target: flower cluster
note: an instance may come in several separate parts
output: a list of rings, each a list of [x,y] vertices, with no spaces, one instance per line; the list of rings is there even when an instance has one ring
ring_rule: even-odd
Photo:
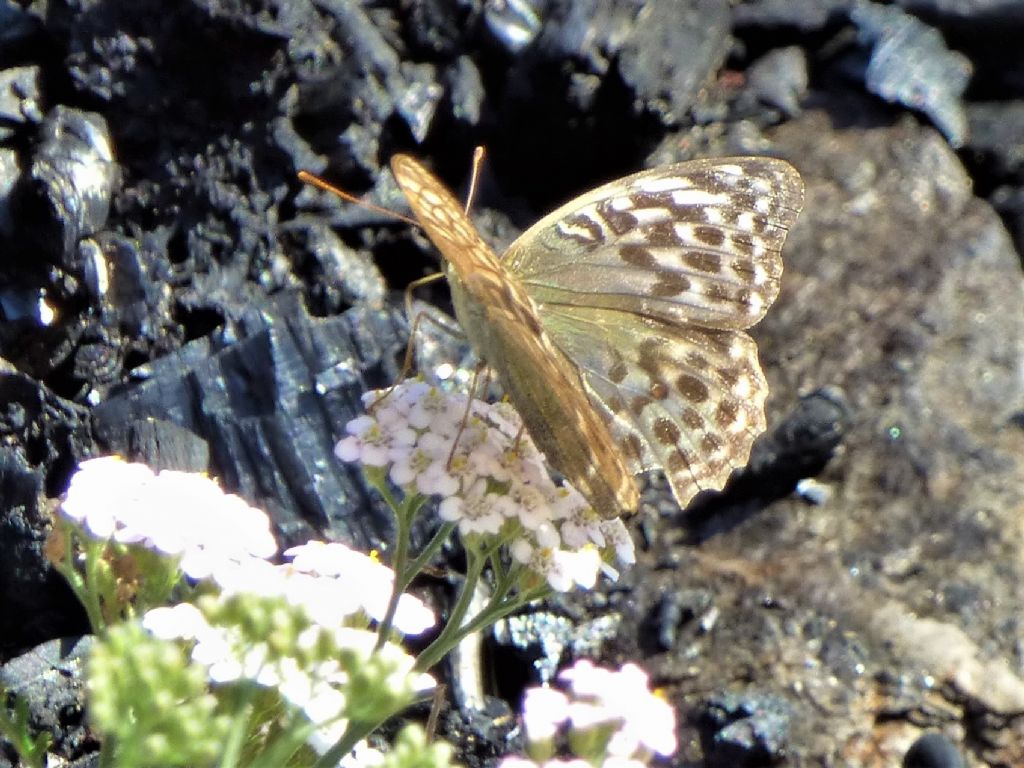
[[[358,462],[395,514],[395,539],[390,550],[392,568],[338,543],[309,542],[278,554],[269,518],[203,475],[153,470],[112,457],[84,461],[73,479],[46,551],[79,596],[100,636],[90,667],[90,689],[107,758],[131,768],[161,754],[166,764],[237,764],[241,747],[269,764],[298,749],[320,754],[316,766],[450,768],[451,749],[429,743],[423,732],[406,728],[386,755],[369,748],[365,737],[435,685],[427,672],[461,640],[554,590],[593,586],[600,571],[615,575],[607,561],[634,562],[633,544],[621,519],[603,520],[576,490],[553,481],[515,411],[506,402],[490,405],[415,381],[363,396],[370,413],[351,421],[335,452],[343,461]],[[633,768],[669,748],[672,711],[646,691],[646,676],[633,666],[614,674],[580,664],[562,675],[570,694],[544,689],[527,697],[526,725],[533,758],[553,761],[556,740],[566,739],[576,756],[606,768]],[[418,634],[435,625],[432,611],[405,591],[456,530],[461,536],[467,566],[446,623],[415,659],[396,642],[396,633]],[[442,524],[418,553],[413,551],[412,527],[427,498],[435,498]],[[472,601],[481,578],[490,578],[483,607]],[[508,760],[504,768],[535,764]]]
[[[88,535],[82,542],[85,576],[75,570],[71,548],[66,548],[60,567],[94,617],[105,616],[96,626],[112,625],[114,619],[95,606],[114,603],[109,595],[123,590],[101,576],[130,560],[169,586],[161,595],[166,599],[183,572],[195,582],[196,601],[149,609],[139,592],[130,607],[144,612],[141,626],[149,632],[149,641],[118,642],[132,624],[116,625],[106,632],[91,662],[91,689],[100,711],[117,714],[97,720],[99,729],[115,740],[121,764],[128,765],[197,725],[181,722],[188,708],[152,692],[154,688],[188,691],[188,701],[212,711],[216,701],[197,687],[197,673],[207,685],[252,684],[273,691],[304,717],[305,742],[321,753],[337,743],[353,720],[375,722],[404,708],[435,682],[413,669],[416,660],[388,638],[391,629],[417,635],[435,624],[433,613],[411,594],[394,595],[395,573],[375,559],[338,543],[312,542],[286,550],[283,565],[269,560],[278,554],[268,517],[202,475],[165,471],[156,473],[144,466],[109,457],[85,461],[74,476],[61,510]],[[139,649],[139,664],[115,663],[125,644]],[[162,651],[159,641],[179,641],[188,647],[186,668],[171,643]],[[386,623],[384,637],[368,630],[371,620]],[[153,678],[151,658],[162,662],[162,673]]]
[[[341,739],[351,721],[401,710],[422,692],[434,687],[433,677],[412,673],[415,660],[393,643],[376,649],[377,635],[365,629],[343,626],[326,626],[310,621],[306,612],[284,600],[239,593],[231,597],[206,597],[196,605],[184,603],[147,612],[142,625],[159,639],[190,641],[192,662],[207,669],[209,679],[218,684],[249,681],[274,690],[318,727],[306,741],[321,754]]]
[[[524,697],[523,716],[529,751],[532,758],[506,758],[498,768],[570,768],[599,765],[603,768],[644,768],[652,755],[670,756],[676,750],[675,713],[667,702],[649,690],[647,674],[634,664],[627,664],[617,671],[600,668],[585,659],[559,674],[559,679],[567,684],[567,691],[545,688],[529,689]],[[563,736],[576,758],[565,760],[553,758],[559,747],[558,739]]]
[[[276,554],[277,546],[266,514],[250,506],[238,496],[224,493],[217,483],[204,475],[167,470],[157,473],[144,464],[127,463],[114,455],[81,462],[72,480],[62,507],[63,514],[80,524],[98,539],[110,538],[122,544],[139,544],[171,557],[179,557],[181,570],[193,579],[205,578],[225,563],[267,558]]]
[[[294,558],[281,566],[254,558],[216,569],[211,577],[225,595],[242,594],[255,594],[267,597],[284,597],[289,604],[301,607],[318,624],[329,627],[351,622],[352,617],[362,614],[379,622],[386,615],[394,583],[394,572],[373,558],[339,543],[311,541],[284,551],[284,556]],[[434,625],[435,617],[420,599],[408,594],[401,594],[391,626],[404,634],[417,635]]]
[[[507,536],[513,556],[548,582],[554,590],[564,591],[576,584],[590,588],[602,567],[613,575],[597,550],[613,551],[620,563],[631,564],[635,558],[632,541],[621,519],[603,520],[575,489],[552,481],[541,454],[523,429],[519,415],[506,403],[491,404],[448,393],[421,381],[408,381],[388,390],[365,393],[363,402],[371,412],[348,423],[348,436],[337,443],[337,457],[385,472],[392,483],[408,494],[438,497],[440,518],[457,524],[461,535]]]

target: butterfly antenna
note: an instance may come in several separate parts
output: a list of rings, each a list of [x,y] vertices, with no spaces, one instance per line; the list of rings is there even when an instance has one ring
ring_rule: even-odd
[[[298,172],[298,178],[305,183],[334,194],[344,200],[359,206],[365,209],[377,212],[411,225],[417,227],[421,226],[415,219],[386,208],[361,199],[351,194],[311,173],[303,170]]]
[[[443,273],[436,273],[412,282],[405,290],[405,302],[407,317],[413,319],[401,371],[395,383],[369,407],[371,411],[376,408],[391,394],[398,382],[406,378],[411,370],[415,335],[422,315],[412,317],[412,291],[425,284],[443,277]],[[301,181],[333,194],[348,202],[402,221],[416,227],[421,226],[416,220],[391,210],[363,200],[307,171],[301,170],[297,175]]]
[[[465,205],[464,211],[467,215],[471,209],[477,191],[478,181],[483,161],[485,157],[485,150],[483,146],[479,146],[474,149],[470,180],[470,184]]]

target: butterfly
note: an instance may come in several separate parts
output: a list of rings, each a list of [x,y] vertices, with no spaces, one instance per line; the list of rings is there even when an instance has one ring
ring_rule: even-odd
[[[606,518],[634,511],[640,503],[635,474],[661,468],[681,508],[701,490],[722,488],[733,469],[746,465],[754,439],[764,430],[767,388],[754,341],[744,330],[760,320],[779,293],[782,243],[802,208],[804,185],[797,171],[785,161],[760,156],[694,160],[640,172],[590,190],[552,212],[525,231],[499,260],[448,189],[418,161],[402,153],[391,158],[392,173],[420,224],[444,258],[456,316],[478,355],[491,367],[545,459]]]

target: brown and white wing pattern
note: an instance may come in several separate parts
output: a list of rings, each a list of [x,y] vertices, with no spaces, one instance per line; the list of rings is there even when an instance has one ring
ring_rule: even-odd
[[[743,330],[761,319],[779,292],[782,245],[803,204],[803,184],[797,172],[783,160],[743,157],[687,162],[635,174],[590,191],[543,218],[511,245],[502,265],[518,277],[539,309],[540,319],[551,341],[579,370],[594,407],[611,423],[612,434],[632,471],[663,468],[679,504],[684,507],[699,490],[722,487],[733,468],[746,464],[753,440],[765,427],[764,405],[767,389],[754,342]]]

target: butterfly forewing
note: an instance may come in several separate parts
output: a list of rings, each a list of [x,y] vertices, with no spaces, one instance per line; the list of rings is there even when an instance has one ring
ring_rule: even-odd
[[[703,327],[744,329],[758,321],[777,296],[782,269],[781,246],[802,205],[803,184],[794,168],[780,159],[750,157],[692,161],[638,173],[590,191],[543,218],[510,246],[504,265],[519,276],[543,312],[550,303],[615,309]]]
[[[590,191],[542,219],[511,245],[504,265],[517,274],[539,307],[541,318],[553,342],[578,366],[594,406],[612,420],[612,433],[634,471],[662,467],[679,504],[684,507],[700,489],[722,487],[733,469],[746,463],[754,439],[765,427],[764,405],[767,389],[753,340],[741,330],[758,321],[777,296],[782,268],[781,247],[803,203],[803,184],[797,172],[785,161],[753,157],[692,161],[639,173]]]
[[[480,356],[492,367],[523,419],[529,434],[554,468],[587,497],[602,516],[610,517],[635,510],[640,496],[629,468],[599,411],[592,406],[578,370],[548,338],[537,312],[537,307],[514,275],[510,275],[479,235],[457,201],[437,179],[410,157],[399,155],[392,159],[392,170],[419,221],[451,267],[448,273],[457,317]]]

